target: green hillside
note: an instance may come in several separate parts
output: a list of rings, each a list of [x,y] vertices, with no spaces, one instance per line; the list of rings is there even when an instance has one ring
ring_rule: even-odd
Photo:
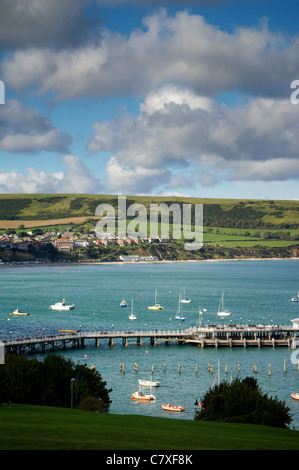
[[[150,203],[158,204],[165,203],[170,207],[174,202],[181,206],[185,204],[203,204],[204,212],[204,226],[271,229],[278,228],[285,229],[290,228],[299,229],[299,201],[286,201],[222,199],[190,198],[143,196],[127,196],[127,207],[135,202],[143,204],[150,214]],[[69,217],[94,216],[96,207],[103,202],[112,204],[117,213],[118,199],[117,195],[87,195],[61,194],[57,195],[49,194],[8,194],[0,196],[0,220],[44,220]]]

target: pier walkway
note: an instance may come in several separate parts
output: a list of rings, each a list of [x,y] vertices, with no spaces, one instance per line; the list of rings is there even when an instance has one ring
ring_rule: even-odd
[[[126,347],[133,343],[142,346],[145,342],[155,346],[159,343],[169,345],[174,343],[185,344],[192,344],[202,348],[211,346],[216,348],[221,347],[261,347],[268,346],[273,347],[282,346],[295,348],[299,343],[299,330],[293,326],[267,325],[227,325],[223,326],[217,325],[195,326],[186,329],[170,330],[119,331],[95,331],[91,332],[64,330],[59,330],[57,334],[52,335],[2,340],[5,356],[9,353],[20,354],[30,354],[54,352],[68,348],[83,348],[89,346],[100,347],[107,344],[111,347],[120,343]]]

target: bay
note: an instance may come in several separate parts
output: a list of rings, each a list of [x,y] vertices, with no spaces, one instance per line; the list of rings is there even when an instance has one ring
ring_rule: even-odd
[[[176,329],[198,325],[200,308],[207,309],[202,318],[203,324],[271,324],[290,325],[292,319],[299,317],[299,303],[290,302],[291,297],[297,294],[299,287],[299,260],[256,260],[228,261],[119,264],[115,263],[98,265],[4,266],[0,268],[0,339],[56,334],[59,329],[90,331]],[[145,340],[142,346],[137,345],[135,339],[126,347],[118,340],[112,349],[107,342],[101,340],[99,349],[89,345],[84,349],[66,350],[59,353],[77,362],[95,366],[107,383],[107,387],[112,388],[111,396],[112,402],[110,412],[120,414],[138,414],[180,419],[193,419],[196,409],[195,400],[199,401],[214,381],[219,367],[220,380],[230,380],[236,377],[255,376],[263,392],[283,400],[290,408],[293,419],[292,427],[299,430],[299,403],[292,400],[291,393],[299,392],[299,377],[298,366],[290,359],[295,350],[284,348],[198,348],[197,346],[159,343],[155,347]],[[148,403],[135,402],[130,395],[138,389],[138,378],[160,380],[161,386],[150,391],[157,397],[155,401]],[[184,287],[191,303],[182,305],[185,322],[179,322],[174,318],[178,307],[179,293]],[[215,315],[223,290],[225,303],[233,314],[222,321]],[[75,310],[64,312],[51,311],[48,306],[64,298],[67,304],[75,303]],[[160,405],[168,403],[185,406],[185,413],[164,412]],[[160,311],[147,310],[154,303],[155,289],[158,293],[158,301],[165,309]],[[17,307],[30,312],[30,316],[16,317],[9,314]],[[132,299],[137,320],[133,321],[128,319]],[[121,308],[119,304],[124,297],[128,303],[128,308]],[[208,365],[213,365],[213,375],[208,369]],[[135,372],[135,362],[139,367],[139,372]],[[257,374],[253,370],[253,362],[257,367]],[[124,362],[125,372],[119,369]],[[284,360],[287,366],[284,373]]]

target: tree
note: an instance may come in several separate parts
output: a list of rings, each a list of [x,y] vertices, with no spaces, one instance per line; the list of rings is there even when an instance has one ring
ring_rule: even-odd
[[[243,380],[236,378],[230,385],[225,381],[216,386],[207,392],[202,401],[202,408],[196,412],[195,420],[205,420],[259,424],[277,427],[285,428],[290,424],[291,420],[290,409],[286,407],[284,402],[278,400],[277,397],[273,398],[267,396],[267,394],[263,394],[257,383],[256,379],[251,377],[247,377]]]
[[[90,369],[86,365],[74,365],[72,360],[64,358],[57,354],[49,354],[41,361],[34,359],[29,359],[23,355],[9,355],[6,357],[5,364],[0,367],[0,402],[9,402],[54,406],[69,407],[71,394],[71,380],[74,379],[73,384],[73,393],[74,403],[79,405],[81,400],[92,399],[100,405],[95,408],[108,412],[110,403],[109,394],[111,390],[106,390],[106,382],[102,381],[101,374],[94,368]]]

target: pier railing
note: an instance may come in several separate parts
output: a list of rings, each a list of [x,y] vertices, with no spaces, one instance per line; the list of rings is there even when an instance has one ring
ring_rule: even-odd
[[[124,330],[104,331],[63,331],[50,335],[44,335],[28,338],[3,339],[5,354],[12,353],[20,354],[25,353],[33,354],[66,349],[69,345],[72,348],[84,348],[89,341],[93,341],[96,347],[100,347],[103,342],[108,340],[109,345],[113,347],[116,340],[120,340],[125,346],[129,346],[129,341],[136,340],[138,345],[142,345],[143,340],[149,339],[151,344],[155,345],[159,342],[164,342],[167,344],[174,342],[195,344],[201,347],[212,346],[216,347],[223,346],[233,347],[234,346],[241,346],[245,347],[250,346],[281,346],[296,347],[299,340],[299,330],[289,325],[255,325],[215,325],[193,326],[186,329],[166,330],[160,330],[156,329],[135,331]]]

